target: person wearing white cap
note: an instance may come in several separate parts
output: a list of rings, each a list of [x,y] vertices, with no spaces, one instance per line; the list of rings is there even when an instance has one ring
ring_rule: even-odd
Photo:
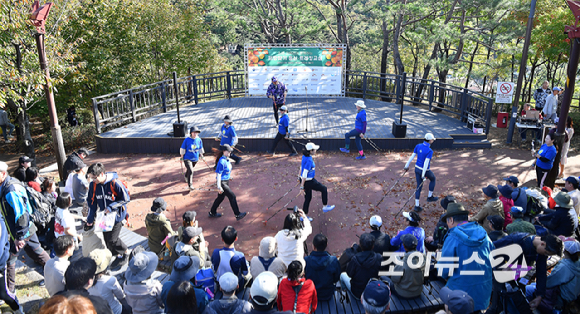
[[[422,188],[422,184],[426,178],[430,180],[429,188],[429,192],[427,200],[429,202],[434,202],[438,200],[438,197],[434,196],[433,193],[436,183],[436,179],[433,173],[430,169],[430,162],[433,157],[433,151],[430,146],[436,139],[432,133],[426,133],[425,138],[423,143],[417,145],[414,149],[413,153],[407,162],[404,168],[406,172],[409,168],[410,164],[416,156],[417,160],[415,164],[415,172],[417,184],[417,188],[415,194],[415,204],[414,211],[420,212],[423,210],[420,206],[420,196]]]
[[[303,152],[303,156],[299,175],[301,178],[300,194],[305,193],[305,198],[303,206],[303,210],[305,214],[308,214],[310,202],[312,198],[312,190],[318,191],[322,193],[322,201],[324,205],[322,209],[324,213],[328,212],[334,209],[336,205],[328,205],[328,195],[326,186],[318,182],[315,178],[315,164],[312,155],[321,147],[311,142],[307,143]],[[313,219],[309,217],[309,221]]]
[[[366,132],[367,123],[366,112],[365,110],[366,106],[363,100],[358,100],[355,104],[357,109],[357,113],[355,121],[355,128],[349,132],[345,134],[345,148],[340,148],[340,152],[348,153],[350,152],[349,148],[350,144],[350,138],[354,136],[357,149],[360,155],[355,158],[359,160],[362,159],[366,159],[363,150],[361,140]]]
[[[381,217],[377,215],[373,215],[369,220],[369,224],[372,230],[370,233],[375,239],[375,243],[373,249],[374,252],[381,254],[386,251],[391,251],[390,241],[390,237],[388,234],[381,232],[382,221]]]
[[[223,120],[224,122],[217,137],[215,139],[216,141],[220,141],[220,147],[228,145],[232,148],[232,151],[229,157],[233,159],[236,165],[238,165],[242,159],[241,157],[237,156],[233,153],[233,149],[237,143],[238,143],[238,139],[237,134],[233,125],[233,119],[228,115],[226,115]],[[216,164],[214,167],[215,170],[219,161],[219,156],[216,160]]]
[[[286,143],[291,150],[290,157],[297,156],[297,152],[295,148],[292,143],[288,139],[290,135],[289,128],[289,121],[290,123],[289,117],[287,113],[288,109],[284,104],[279,110],[281,115],[279,121],[278,128],[278,132],[274,140],[272,148],[268,153],[272,153],[274,155],[278,144],[280,140],[284,139]]]
[[[292,311],[281,312],[273,309],[277,299],[278,287],[278,278],[272,272],[267,271],[263,272],[254,279],[250,291],[250,300],[254,308],[249,313],[253,314],[268,313],[266,314],[288,313],[292,313]]]

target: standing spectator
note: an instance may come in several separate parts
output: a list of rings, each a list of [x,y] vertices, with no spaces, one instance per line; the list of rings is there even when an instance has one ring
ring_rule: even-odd
[[[17,179],[22,182],[26,182],[26,169],[30,167],[33,160],[27,156],[22,156],[20,157],[19,158],[19,165],[15,171],[14,170],[13,176]]]
[[[498,188],[500,194],[499,198],[502,203],[503,207],[503,211],[504,215],[501,217],[504,218],[504,228],[513,221],[512,220],[511,215],[510,213],[511,209],[514,205],[514,202],[512,198],[513,190],[510,186],[506,184],[507,185],[499,185]]]
[[[367,121],[365,108],[367,108],[363,100],[358,100],[355,104],[357,110],[357,114],[355,120],[355,128],[349,132],[345,134],[345,148],[340,148],[340,151],[346,153],[351,153],[349,148],[350,144],[350,138],[354,136],[355,138],[355,143],[359,154],[356,158],[357,160],[362,159],[366,159],[363,150],[361,140],[364,136],[366,132]]]
[[[439,294],[441,298],[445,305],[445,310],[440,310],[435,314],[455,314],[470,313],[474,312],[474,302],[472,298],[469,294],[464,291],[458,290],[451,290],[447,287],[443,287]]]
[[[456,199],[452,195],[448,195],[443,198],[440,203],[444,211],[436,225],[434,231],[433,236],[427,237],[425,240],[425,246],[427,251],[435,251],[442,248],[448,229],[446,221],[444,218],[445,213],[449,204],[452,203],[456,203]]]
[[[15,126],[14,125],[10,123],[10,118],[9,120],[8,114],[5,110],[5,104],[0,104],[0,126],[5,142],[6,143],[10,143],[10,139],[14,138],[13,137],[12,134],[14,130]]]
[[[539,111],[542,111],[544,107],[545,101],[547,96],[549,96],[551,92],[548,87],[550,82],[546,81],[545,80],[542,84],[541,88],[539,88],[534,92],[533,97],[536,102],[535,109]]]
[[[65,291],[65,285],[64,276],[67,269],[70,264],[69,259],[74,254],[74,241],[73,237],[69,235],[65,235],[54,240],[53,248],[56,256],[45,263],[44,270],[45,287],[51,297],[61,291]]]
[[[207,246],[206,248],[204,243],[202,248],[198,240],[201,234],[202,230],[201,228],[192,227],[188,227],[183,230],[182,240],[175,245],[175,253],[174,255],[176,258],[180,256],[188,256],[190,257],[195,256],[199,258],[200,263],[199,267],[202,268],[206,266],[211,268],[211,262],[206,264],[206,257],[208,261],[209,259],[206,253]]]
[[[288,266],[292,261],[297,260],[305,264],[304,259],[305,252],[304,251],[304,243],[309,235],[312,233],[312,226],[305,213],[301,209],[296,213],[291,213],[287,215],[284,221],[283,229],[278,232],[275,237],[278,248],[278,257]]]
[[[488,233],[489,239],[493,242],[498,240],[507,235],[504,231],[503,233],[504,220],[501,216],[497,215],[492,215],[487,217],[488,222],[489,220],[489,225],[492,231]]]
[[[223,294],[222,298],[218,300],[215,300],[209,304],[203,314],[226,314],[249,313],[252,309],[252,305],[247,301],[238,299],[235,293],[239,287],[237,277],[231,273],[226,273],[219,279],[219,287]]]
[[[325,301],[330,300],[334,294],[336,286],[336,282],[340,279],[341,271],[340,265],[337,258],[326,251],[327,243],[327,237],[322,234],[317,234],[313,240],[313,244],[314,250],[309,256],[305,257],[306,266],[305,269],[305,278],[313,281],[317,292],[318,300]]]
[[[479,223],[488,233],[492,231],[491,230],[487,217],[493,215],[500,215],[503,219],[504,215],[503,205],[499,198],[499,192],[496,186],[492,185],[488,185],[487,187],[482,188],[483,193],[486,200],[486,203],[480,211],[476,215],[469,218],[470,222],[474,221]]]
[[[148,252],[144,251],[136,254],[129,263],[128,269],[125,273],[126,282],[124,288],[126,295],[126,299],[128,303],[132,308],[133,314],[162,314],[164,313],[161,295],[162,287],[161,283],[157,280],[150,278],[157,267],[158,263],[158,259],[156,254],[152,252]]]
[[[579,189],[580,185],[580,181],[578,177],[570,176],[565,180],[565,190],[567,191],[571,198],[573,202],[574,207],[577,216],[580,215],[580,193]]]
[[[285,105],[286,96],[288,92],[288,90],[282,82],[278,81],[276,77],[272,77],[271,81],[272,81],[267,90],[267,97],[273,99],[273,108],[276,125],[278,125],[279,120],[278,115],[278,111],[280,107]]]
[[[424,181],[429,178],[429,191],[427,201],[432,202],[437,201],[438,197],[434,196],[433,193],[436,183],[436,178],[434,174],[430,169],[430,162],[433,157],[433,151],[431,147],[435,140],[436,140],[432,133],[426,133],[425,136],[424,142],[415,146],[413,153],[404,167],[404,170],[407,171],[413,159],[417,156],[417,160],[415,164],[415,172],[417,187],[415,194],[415,205],[414,209],[416,212],[420,212],[424,209],[420,205],[420,197]]]
[[[301,179],[300,194],[304,193],[305,197],[303,206],[303,210],[306,215],[308,215],[310,202],[312,198],[312,190],[321,192],[323,207],[322,209],[323,213],[329,212],[335,208],[335,205],[328,205],[328,196],[327,187],[322,184],[315,179],[315,164],[313,158],[313,156],[320,147],[311,142],[310,142],[305,145],[305,149],[303,150],[303,154],[300,171],[299,175]],[[311,220],[313,219],[309,218],[307,219]]]
[[[73,205],[78,206],[84,208],[88,205],[86,201],[88,196],[89,186],[90,184],[86,177],[88,168],[84,163],[75,166],[79,167],[74,170],[72,179]]]
[[[370,218],[369,223],[371,230],[370,234],[375,238],[375,243],[373,249],[376,253],[382,254],[387,251],[391,251],[390,242],[390,237],[388,234],[381,232],[382,221],[381,216],[375,215]]]
[[[200,268],[199,267],[200,261],[198,257],[190,257],[184,256],[179,258],[174,262],[169,280],[162,285],[161,298],[163,301],[166,309],[169,308],[168,299],[168,295],[173,286],[183,281],[187,281],[194,289],[198,312],[201,313],[205,310],[209,303],[209,301],[206,293],[202,288],[195,286],[195,276]]]
[[[2,210],[2,215],[5,220],[5,225],[8,229],[10,248],[10,256],[6,265],[6,270],[8,274],[8,289],[9,293],[14,293],[15,289],[16,267],[16,263],[20,250],[24,249],[27,255],[32,258],[35,262],[43,266],[51,258],[43,249],[36,234],[36,228],[31,218],[32,210],[25,187],[17,180],[9,176],[7,172],[8,167],[6,163],[0,161],[0,207]]]
[[[295,313],[303,313],[307,314],[314,313],[317,307],[317,292],[313,283],[312,280],[304,278],[303,265],[301,261],[292,261],[288,267],[288,277],[284,278],[281,282],[278,289],[277,300],[278,309],[282,311],[287,310],[291,310]]]
[[[342,273],[340,277],[340,281],[342,289],[352,293],[356,298],[360,298],[370,278],[378,278],[378,274],[382,260],[382,256],[372,250],[374,245],[374,239],[369,233],[361,235],[359,242],[362,251],[354,255],[348,264],[346,273]]]
[[[223,248],[214,250],[211,258],[217,281],[225,272],[230,272],[238,275],[239,283],[239,289],[243,289],[252,277],[249,271],[249,266],[243,253],[235,250],[235,243],[238,239],[237,232],[235,228],[231,226],[226,226],[221,232],[221,237],[224,244]]]
[[[77,119],[76,110],[74,106],[70,106],[67,110],[67,119],[71,127],[74,127],[79,125],[79,123]]]
[[[558,98],[558,94],[561,90],[557,87],[553,87],[552,92],[551,94],[546,97],[544,107],[542,111],[546,120],[550,120],[555,121],[557,117],[557,113],[556,111],[558,106],[557,104]]]
[[[162,242],[166,239],[167,236],[173,236],[174,232],[172,229],[170,220],[166,217],[164,213],[167,207],[167,205],[164,199],[158,196],[153,202],[151,209],[151,213],[147,214],[145,219],[145,223],[148,235],[148,244],[151,251],[159,255],[163,248]]]
[[[388,284],[379,280],[371,280],[366,286],[361,296],[361,302],[366,314],[383,314],[389,309],[390,303],[391,291]]]
[[[259,274],[265,271],[269,271],[273,273],[280,279],[285,275],[287,269],[286,265],[281,258],[276,256],[277,250],[277,243],[275,238],[267,236],[263,238],[260,243],[259,250],[259,255],[251,258],[250,265],[250,270],[252,278],[256,278]]]
[[[186,138],[185,139],[182,144],[180,150],[181,159],[185,165],[186,171],[185,176],[186,182],[190,190],[193,190],[193,169],[200,158],[204,160],[204,153],[203,144],[201,139],[198,135],[201,133],[200,129],[195,126],[190,128],[190,137]]]
[[[536,168],[537,182],[538,187],[543,188],[545,179],[553,166],[554,160],[557,154],[557,151],[554,145],[554,141],[551,134],[547,134],[545,138],[544,143],[537,152],[532,153],[533,157],[537,158],[535,162],[532,166]]]
[[[182,281],[172,286],[168,293],[167,298],[167,303],[166,314],[196,314],[201,313],[197,307],[197,302],[195,288],[191,285],[189,281]]]
[[[524,215],[524,209],[518,206],[514,206],[511,210],[511,214],[513,218],[513,222],[506,227],[507,234],[510,234],[520,232],[526,233],[534,235],[536,234],[536,230],[533,224],[527,221],[523,221]]]
[[[123,305],[125,305],[125,309],[124,313],[132,313],[125,299],[125,294],[117,280],[117,278],[108,274],[108,267],[112,258],[112,254],[108,249],[93,250],[89,255],[90,259],[94,260],[97,266],[94,285],[87,290],[92,295],[99,296],[108,301],[108,303],[114,314],[119,314],[123,313]]]
[[[275,154],[277,146],[280,140],[284,139],[285,142],[291,151],[289,157],[298,156],[297,152],[293,144],[290,142],[289,137],[290,137],[289,126],[290,121],[287,113],[288,111],[287,107],[284,105],[279,108],[279,110],[282,116],[279,121],[278,127],[278,131],[273,144],[271,151],[266,152],[268,153]]]
[[[403,245],[405,252],[403,259],[403,265],[396,265],[394,269],[395,272],[402,272],[402,276],[394,275],[389,278],[387,277],[392,283],[391,288],[393,293],[405,299],[409,299],[421,296],[423,290],[424,276],[423,274],[426,266],[426,255],[416,251],[418,242],[417,238],[412,234],[405,234],[402,238]],[[411,265],[415,265],[412,268]]]
[[[468,211],[459,203],[450,203],[448,207],[445,217],[449,230],[441,252],[441,257],[449,258],[458,257],[460,262],[454,270],[452,276],[449,269],[453,269],[449,263],[439,262],[443,266],[441,277],[448,280],[446,286],[452,290],[462,290],[467,292],[474,300],[474,310],[479,311],[484,310],[488,307],[490,299],[492,287],[492,281],[491,252],[494,248],[493,244],[489,239],[485,230],[475,222],[468,222]],[[478,272],[474,275],[470,276],[460,276],[461,271],[465,271]],[[483,264],[473,261],[469,263],[462,263],[475,258],[476,261],[483,261]],[[476,274],[480,272],[484,272],[481,274]]]
[[[123,183],[119,180],[116,172],[105,172],[105,166],[101,163],[95,163],[89,167],[88,173],[92,180],[90,186],[87,200],[89,209],[89,213],[87,219],[87,225],[92,226],[98,211],[103,211],[107,213],[111,212],[116,214],[115,223],[112,230],[108,232],[103,232],[103,234],[107,247],[116,258],[111,267],[112,270],[117,270],[127,263],[128,255],[128,250],[126,245],[119,237],[122,227],[127,216],[127,208],[126,204],[130,201],[129,195]]]
[[[394,237],[391,240],[391,245],[393,249],[397,252],[405,252],[403,245],[402,237],[406,234],[411,234],[415,236],[418,241],[417,252],[425,253],[424,241],[425,239],[425,232],[423,228],[419,227],[419,223],[422,219],[417,212],[411,211],[413,212],[403,212],[403,216],[407,221],[409,225],[408,227],[401,231]]]
[[[215,140],[220,142],[220,147],[228,145],[232,150],[230,150],[231,154],[227,156],[235,160],[235,164],[238,165],[242,159],[241,157],[235,155],[232,151],[235,146],[238,142],[237,134],[233,125],[233,121],[229,115],[226,115],[223,120],[224,122],[218,135]],[[213,166],[215,170],[221,156],[217,156],[216,161],[216,166]]]
[[[548,214],[534,217],[535,219],[541,223],[543,227],[547,229],[549,233],[557,236],[561,235],[567,237],[573,236],[574,231],[578,225],[578,217],[573,207],[573,202],[571,199],[569,194],[563,192],[559,192],[554,199],[556,203],[555,211]]]
[[[512,189],[512,193],[511,198],[514,202],[514,206],[518,206],[524,208],[526,208],[527,204],[527,194],[522,189],[518,187],[519,183],[519,181],[517,177],[513,176],[510,176],[502,180],[506,181],[506,185],[511,187]]]
[[[217,213],[217,209],[227,195],[227,197],[235,216],[238,221],[244,218],[247,214],[247,212],[240,212],[239,209],[236,196],[231,189],[229,185],[230,178],[231,176],[232,166],[228,158],[233,151],[232,147],[228,145],[220,146],[221,151],[221,155],[218,154],[219,160],[215,171],[218,190],[218,196],[215,200],[208,214],[210,218],[218,218],[222,216],[222,213]]]
[[[278,285],[278,278],[271,272],[267,271],[262,273],[257,277],[254,280],[250,290],[250,297],[253,308],[249,313],[254,314],[266,313],[269,314],[292,314],[291,311],[280,312],[273,309],[276,304]]]
[[[84,159],[89,155],[89,151],[86,148],[82,147],[68,156],[64,164],[64,170],[66,175],[67,175],[76,169],[78,169],[84,167],[84,164],[83,159]]]
[[[573,121],[570,115],[567,118],[566,128],[565,131],[566,132],[565,136],[565,140],[563,145],[562,147],[560,163],[560,172],[559,177],[562,178],[565,176],[565,167],[567,163],[568,157],[568,153],[570,146],[571,140],[574,134]]]

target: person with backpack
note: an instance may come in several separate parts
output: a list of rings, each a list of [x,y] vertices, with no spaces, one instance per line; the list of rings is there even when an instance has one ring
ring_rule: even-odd
[[[120,180],[116,172],[106,172],[103,163],[95,163],[90,166],[87,173],[92,180],[89,189],[89,193],[87,199],[89,209],[89,213],[87,219],[87,225],[92,226],[94,223],[98,212],[104,212],[104,214],[115,213],[115,223],[111,231],[103,232],[103,234],[107,247],[116,258],[111,267],[112,270],[117,270],[127,263],[128,255],[128,249],[124,242],[119,238],[120,233],[127,216],[127,204],[131,200],[125,183]]]
[[[526,192],[522,189],[523,188],[518,187],[519,183],[519,181],[517,177],[513,176],[510,176],[502,179],[506,181],[506,185],[512,188],[512,193],[511,198],[514,202],[514,206],[518,206],[524,209],[528,208],[527,207],[527,201],[528,201]]]
[[[293,311],[293,313],[302,313],[307,314],[314,313],[317,307],[317,292],[314,284],[312,280],[304,278],[303,265],[301,261],[292,261],[288,267],[288,276],[282,279],[278,288],[277,301],[278,309],[281,311]]]
[[[186,170],[185,177],[189,189],[193,191],[193,169],[199,160],[200,158],[204,160],[203,152],[204,154],[203,143],[199,135],[201,132],[201,130],[195,126],[190,128],[190,137],[186,137],[181,146],[180,151],[181,159],[185,165]]]
[[[260,242],[259,251],[259,255],[251,258],[250,265],[250,271],[252,278],[256,278],[259,274],[265,271],[269,271],[273,273],[280,279],[285,275],[287,268],[286,264],[282,260],[282,259],[276,256],[277,250],[277,243],[275,238],[269,236],[263,238]]]

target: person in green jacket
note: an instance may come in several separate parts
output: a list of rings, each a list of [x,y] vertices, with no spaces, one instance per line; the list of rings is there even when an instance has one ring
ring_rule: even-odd
[[[151,213],[147,214],[145,221],[146,228],[148,233],[148,244],[151,251],[158,254],[162,251],[163,247],[162,243],[168,235],[176,235],[172,229],[170,220],[165,216],[164,212],[166,209],[167,205],[163,198],[159,197],[152,202]]]

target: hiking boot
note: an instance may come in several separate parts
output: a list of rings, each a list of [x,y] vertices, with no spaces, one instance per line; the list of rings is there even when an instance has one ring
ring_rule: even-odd
[[[117,257],[113,263],[111,265],[111,270],[115,271],[121,269],[126,263],[127,265],[128,256],[127,254],[123,254],[123,255],[121,258]]]
[[[292,153],[291,153],[287,156],[292,157],[299,155],[295,152],[294,152]]]
[[[322,209],[323,212],[326,213],[334,209],[335,207],[335,205],[325,205]]]
[[[361,156],[357,156],[355,159],[359,160],[363,160],[367,158],[366,157],[365,155],[359,155]]]
[[[340,148],[340,151],[344,153],[350,153],[350,150],[346,148]]]
[[[213,214],[210,212],[209,211],[208,216],[211,218],[218,218],[222,216],[222,214],[221,213],[217,213]]]
[[[244,212],[240,213],[240,214],[236,216],[236,220],[238,221],[244,218],[247,214],[247,212]]]
[[[428,197],[427,200],[429,202],[434,202],[438,200],[439,198],[435,196],[430,196],[432,197]]]
[[[235,161],[235,165],[237,165],[241,162],[242,158],[243,157],[237,157],[239,158]]]
[[[413,210],[418,213],[423,211],[423,208],[419,206],[415,206]]]

